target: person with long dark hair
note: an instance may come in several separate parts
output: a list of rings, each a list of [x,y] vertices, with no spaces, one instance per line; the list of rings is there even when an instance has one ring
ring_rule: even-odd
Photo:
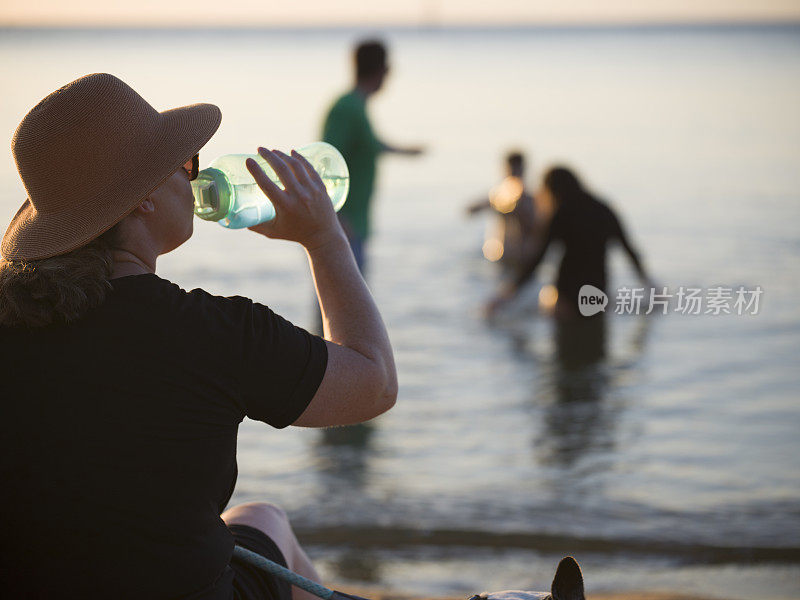
[[[293,325],[263,305],[243,297],[218,297],[199,289],[187,291],[155,274],[157,258],[187,242],[193,232],[193,198],[190,181],[198,175],[198,153],[219,127],[222,115],[216,106],[201,103],[159,113],[123,81],[106,73],[80,78],[46,97],[25,116],[12,139],[13,154],[28,196],[2,239],[0,270],[0,513],[0,598],[75,598],[231,600],[310,600],[312,596],[232,558],[234,543],[256,552],[308,577],[319,579],[280,508],[262,501],[227,508],[237,479],[236,449],[238,426],[245,416],[276,427],[322,427],[363,422],[389,409],[396,402],[397,382],[391,346],[381,317],[360,273],[321,179],[302,155],[258,149],[284,184],[281,190],[251,158],[247,168],[277,209],[275,220],[250,228],[260,235],[301,243],[307,253],[324,319],[324,340]]]
[[[523,266],[516,277],[505,284],[488,306],[488,313],[493,313],[503,304],[514,298],[518,292],[532,277],[553,242],[561,242],[564,252],[559,268],[556,285],[558,296],[556,307],[556,316],[566,318],[578,315],[578,294],[582,285],[591,285],[607,293],[607,270],[606,266],[607,250],[610,243],[619,242],[628,255],[640,278],[644,281],[650,281],[637,252],[632,246],[618,217],[612,209],[586,189],[575,174],[570,169],[559,166],[550,169],[545,175],[541,189],[538,193],[557,207],[544,240],[537,251]]]

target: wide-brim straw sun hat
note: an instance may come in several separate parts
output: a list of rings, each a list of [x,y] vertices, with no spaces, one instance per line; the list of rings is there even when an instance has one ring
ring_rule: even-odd
[[[6,260],[27,261],[42,259],[69,252],[86,244],[112,227],[135,209],[141,202],[201,149],[218,129],[221,119],[220,108],[210,104],[196,104],[159,112],[124,82],[112,75],[103,73],[84,76],[68,84],[44,98],[22,120],[12,139],[12,152],[28,197],[11,222],[3,238],[0,252]]]

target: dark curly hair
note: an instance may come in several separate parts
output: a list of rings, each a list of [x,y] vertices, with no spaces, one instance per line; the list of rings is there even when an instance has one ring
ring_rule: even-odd
[[[102,304],[111,288],[110,279],[112,268],[112,249],[118,230],[114,227],[88,244],[71,252],[44,259],[29,261],[0,261],[0,326],[33,328],[74,321],[82,317],[88,310]]]

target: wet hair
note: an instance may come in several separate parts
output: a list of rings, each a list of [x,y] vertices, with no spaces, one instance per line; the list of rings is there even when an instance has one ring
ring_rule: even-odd
[[[524,170],[525,161],[524,157],[522,153],[518,151],[511,151],[506,156],[506,162],[509,168],[513,172],[518,173],[522,173]]]
[[[370,40],[359,43],[355,50],[354,55],[356,73],[356,77],[359,81],[365,78],[369,77],[386,68],[386,60],[387,54],[386,49],[383,43],[377,40]]]
[[[102,304],[111,288],[110,279],[113,264],[111,251],[117,236],[116,226],[88,244],[70,252],[52,257],[33,261],[0,261],[0,326],[23,327],[33,328],[72,322],[79,319],[91,309]]]
[[[559,204],[566,202],[582,200],[591,197],[572,170],[562,166],[557,166],[548,170],[544,177],[544,184]]]

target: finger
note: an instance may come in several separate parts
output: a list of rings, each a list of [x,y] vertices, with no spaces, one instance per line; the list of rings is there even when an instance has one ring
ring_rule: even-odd
[[[259,164],[253,158],[248,158],[245,163],[246,167],[256,182],[259,187],[274,204],[276,202],[281,203],[284,198],[284,191],[279,188],[266,174]]]
[[[273,220],[258,224],[247,228],[251,231],[258,233],[267,237],[273,239],[277,237],[275,230],[275,218]]]
[[[292,154],[300,163],[310,181],[316,185],[324,187],[324,183],[318,173],[306,158],[301,154],[295,150],[292,150]]]
[[[312,187],[311,181],[310,181],[305,169],[295,156],[295,151],[292,151],[292,156],[287,155],[280,151],[276,151],[276,154],[278,154],[290,168],[298,181],[304,188],[308,188]]]
[[[279,179],[287,191],[295,191],[299,186],[297,179],[290,168],[285,161],[286,155],[275,150],[270,152],[260,147],[259,153],[270,165],[275,171]]]

